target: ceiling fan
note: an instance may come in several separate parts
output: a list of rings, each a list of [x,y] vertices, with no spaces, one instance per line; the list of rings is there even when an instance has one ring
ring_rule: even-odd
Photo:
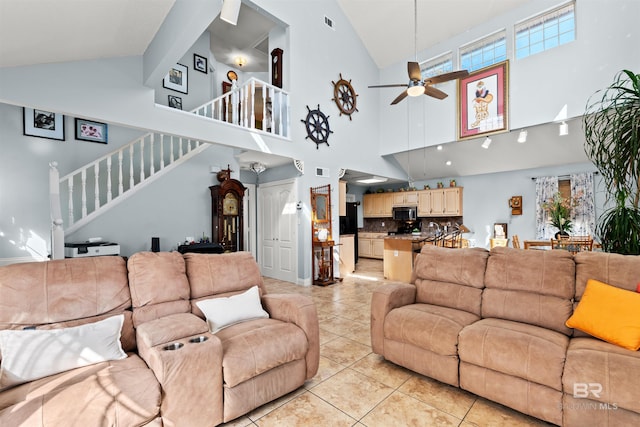
[[[415,61],[407,64],[409,80],[408,84],[397,84],[379,85],[367,86],[371,88],[402,87],[407,88],[390,103],[394,106],[408,96],[418,96],[424,94],[439,99],[444,99],[449,95],[431,85],[444,82],[467,76],[469,74],[467,70],[462,70],[445,73],[425,79],[422,78],[420,67],[417,61],[417,0],[414,0],[414,39]]]

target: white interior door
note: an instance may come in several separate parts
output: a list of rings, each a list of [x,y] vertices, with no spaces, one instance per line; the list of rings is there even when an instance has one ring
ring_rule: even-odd
[[[258,198],[260,247],[259,260],[263,275],[269,277],[285,281],[296,283],[297,279],[297,240],[296,235],[297,219],[295,181],[263,184],[258,188]]]

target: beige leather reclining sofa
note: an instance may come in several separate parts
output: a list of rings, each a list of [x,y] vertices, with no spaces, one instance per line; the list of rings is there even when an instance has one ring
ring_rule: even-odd
[[[634,291],[640,279],[640,257],[591,252],[573,255],[563,251],[544,251],[495,248],[489,252],[483,249],[453,249],[425,246],[416,258],[411,284],[389,284],[379,287],[373,294],[371,312],[371,335],[373,351],[390,361],[448,384],[459,387],[522,412],[558,425],[569,426],[597,425],[602,426],[640,425],[640,351],[632,351],[590,336],[565,325],[581,298],[588,280],[595,279],[620,288]]]
[[[39,335],[50,329],[65,333],[81,324],[78,341],[97,336],[89,329],[102,319],[124,318],[119,341],[125,353],[121,358],[94,363],[24,382],[8,371],[0,371],[0,426],[172,426],[209,427],[231,420],[299,387],[317,373],[319,358],[319,333],[316,309],[311,299],[301,295],[266,294],[257,264],[249,252],[216,255],[142,252],[132,256],[127,263],[121,257],[98,257],[0,266],[0,332],[0,344],[13,345],[25,336],[13,332],[34,328]],[[235,323],[213,334],[196,302],[239,295],[255,285],[258,289],[261,307],[269,316]],[[33,353],[21,353],[11,348],[13,362],[37,359]],[[47,363],[54,365],[75,342],[62,347]],[[30,372],[28,363],[22,363],[24,369]],[[22,345],[28,347],[28,336]]]

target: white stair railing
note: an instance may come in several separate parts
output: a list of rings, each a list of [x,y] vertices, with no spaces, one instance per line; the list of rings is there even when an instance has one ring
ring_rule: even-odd
[[[247,82],[225,94],[208,102],[192,111],[196,114],[213,120],[222,121],[237,126],[285,138],[290,138],[289,119],[289,94],[277,87],[251,77]]]
[[[111,207],[131,196],[134,189],[142,188],[176,166],[210,146],[210,144],[171,135],[156,133],[149,133],[60,178],[59,182],[60,206],[66,206],[66,221],[64,221],[64,235],[72,233]],[[117,189],[114,195],[113,188]]]
[[[52,206],[62,206],[67,212],[52,211],[52,230],[61,235],[63,229],[65,236],[74,232],[104,212],[132,195],[134,191],[147,185],[165,172],[207,148],[210,144],[165,134],[151,132],[60,178],[58,182],[58,195],[53,188],[53,179],[50,193]],[[191,113],[217,121],[283,138],[290,138],[289,119],[289,94],[281,89],[252,77],[244,84],[194,109]],[[55,242],[58,251],[64,242],[59,237]],[[52,174],[58,175],[55,161],[51,165]]]

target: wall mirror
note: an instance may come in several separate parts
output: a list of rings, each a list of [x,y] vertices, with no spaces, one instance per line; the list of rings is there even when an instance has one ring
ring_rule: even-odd
[[[328,216],[328,210],[329,204],[327,195],[321,194],[314,194],[312,198],[313,209],[314,213],[314,220],[317,222],[327,222],[329,217]]]

